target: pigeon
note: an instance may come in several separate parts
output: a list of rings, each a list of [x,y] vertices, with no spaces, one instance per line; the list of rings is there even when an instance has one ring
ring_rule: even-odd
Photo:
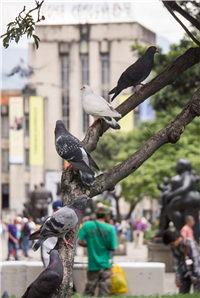
[[[65,239],[65,235],[77,225],[82,219],[84,215],[86,207],[87,201],[90,199],[85,195],[80,195],[75,201],[72,205],[65,206],[61,208],[46,219],[42,225],[39,230],[33,233],[29,236],[29,240],[32,240],[39,239],[35,244],[32,249],[35,251],[39,250],[38,249],[47,238],[55,237],[59,238],[63,238],[64,241],[67,247],[69,246],[73,247],[71,243],[69,243],[70,239],[68,241]]]
[[[135,87],[138,85],[142,85],[141,82],[145,80],[147,78],[151,71],[153,66],[154,60],[154,54],[159,52],[155,46],[150,46],[147,50],[144,55],[140,58],[133,64],[126,69],[122,74],[119,79],[116,87],[114,88],[108,93],[109,95],[114,93],[114,95],[111,99],[112,102],[116,96],[123,90],[127,88],[132,86]]]
[[[27,78],[34,73],[34,67],[33,67],[28,64],[22,59],[20,59],[20,63],[10,71],[11,72],[6,75],[8,76],[12,76],[17,73],[19,73],[21,77],[25,77]]]
[[[50,253],[50,261],[48,267],[38,276],[36,280],[31,283],[24,294],[21,298],[39,298],[37,297],[44,298],[51,298],[53,295],[58,289],[62,282],[63,278],[63,266],[61,261],[58,255],[58,251],[53,249]]]
[[[91,157],[89,153],[86,148],[84,148],[82,144],[78,139],[68,132],[64,125],[63,121],[59,120],[56,122],[55,133],[55,144],[57,153],[64,159],[77,169],[78,169],[80,174],[81,180],[83,184],[88,186],[93,185],[95,181],[95,177],[94,176],[95,174],[89,166],[91,166],[99,170],[99,168]],[[68,173],[68,170],[63,171]]]
[[[5,290],[2,296],[2,298],[9,298],[8,292]]]
[[[87,114],[92,115],[95,121],[91,126],[94,126],[96,121],[98,118],[102,119],[102,117],[105,121],[111,128],[116,129],[120,129],[120,125],[117,122],[113,117],[120,118],[122,117],[104,98],[94,93],[90,86],[85,85],[81,88],[82,92],[82,100],[83,108]]]

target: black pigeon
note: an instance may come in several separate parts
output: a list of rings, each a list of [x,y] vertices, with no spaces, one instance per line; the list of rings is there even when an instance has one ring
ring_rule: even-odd
[[[5,290],[2,296],[2,298],[9,298],[8,292]]]
[[[29,240],[32,240],[39,239],[35,244],[33,247],[33,251],[39,250],[38,249],[47,238],[55,237],[59,238],[63,238],[64,241],[67,247],[69,246],[73,247],[70,242],[69,244],[70,238],[68,241],[65,239],[65,235],[77,225],[82,219],[84,215],[88,199],[90,199],[85,195],[80,195],[75,201],[72,205],[68,205],[61,208],[46,219],[40,229],[29,236]]]
[[[48,267],[38,276],[36,280],[31,283],[24,294],[21,298],[51,298],[61,284],[63,279],[63,266],[61,261],[58,255],[58,251],[56,250],[52,250],[50,254],[50,261]]]
[[[95,181],[94,173],[89,166],[91,166],[99,170],[99,168],[91,157],[89,153],[86,148],[84,148],[82,144],[78,139],[68,132],[64,125],[63,121],[59,120],[56,122],[55,133],[55,144],[57,153],[64,159],[77,169],[78,169],[80,174],[81,180],[83,184],[88,186],[92,185]]]
[[[112,102],[116,96],[123,90],[127,88],[132,86],[135,87],[138,85],[147,78],[151,71],[153,66],[154,60],[154,54],[159,52],[155,46],[150,46],[147,50],[144,55],[140,58],[133,64],[126,69],[122,74],[119,79],[116,87],[114,88],[108,93],[109,95],[114,93],[114,95],[111,100]]]

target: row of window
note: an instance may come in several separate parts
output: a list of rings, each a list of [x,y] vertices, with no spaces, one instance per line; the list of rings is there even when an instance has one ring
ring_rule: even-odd
[[[1,186],[2,192],[2,204],[1,208],[4,209],[4,208],[8,208],[10,207],[9,200],[9,184],[2,184],[2,188]],[[28,184],[25,184],[25,198],[28,198],[30,189],[30,184],[26,183]]]
[[[1,168],[3,173],[5,173],[9,172],[9,149],[2,149],[2,157],[1,159],[2,163]],[[24,155],[24,159],[25,171],[27,171],[27,173],[30,169],[29,156],[29,149],[25,149]]]

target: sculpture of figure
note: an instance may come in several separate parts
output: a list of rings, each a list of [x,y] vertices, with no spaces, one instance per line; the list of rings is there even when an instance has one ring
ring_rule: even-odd
[[[183,159],[179,159],[177,163],[176,169],[177,175],[171,179],[171,188],[167,190],[163,193],[163,199],[165,200],[166,208],[166,213],[169,218],[175,225],[176,229],[180,231],[184,224],[185,218],[188,214],[189,215],[193,216],[195,220],[195,224],[193,228],[194,232],[194,236],[197,242],[199,242],[199,233],[198,218],[198,214],[200,203],[200,196],[197,190],[197,183],[199,178],[196,174],[192,169],[190,161]]]
[[[171,186],[169,183],[169,179],[168,177],[164,177],[163,180],[163,185],[158,184],[157,188],[162,191],[161,192],[159,197],[160,213],[160,218],[159,229],[157,233],[156,232],[155,237],[161,237],[164,231],[168,228],[169,224],[170,221],[168,216],[166,212],[166,204],[164,198],[164,194],[169,191],[170,191],[171,187]]]

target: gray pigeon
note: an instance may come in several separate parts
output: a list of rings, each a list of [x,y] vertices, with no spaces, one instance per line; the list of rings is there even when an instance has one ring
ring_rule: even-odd
[[[31,283],[24,294],[21,298],[51,298],[53,294],[54,294],[61,284],[63,279],[63,266],[61,261],[58,255],[58,251],[56,250],[52,250],[50,254],[50,261],[48,267],[38,276],[36,280]]]
[[[82,219],[84,215],[86,207],[87,202],[89,198],[85,195],[80,195],[75,201],[72,205],[65,206],[61,208],[46,219],[42,225],[39,230],[33,233],[29,236],[29,240],[32,240],[39,239],[35,244],[33,247],[34,252],[35,251],[39,250],[38,249],[47,238],[55,237],[59,238],[63,238],[64,241],[67,247],[69,246],[74,247],[69,242],[70,240],[66,241],[65,236],[68,232],[74,228]]]
[[[151,71],[154,63],[154,54],[159,52],[155,46],[150,46],[147,50],[144,55],[140,58],[133,64],[126,69],[122,74],[119,79],[116,87],[114,88],[108,93],[109,95],[114,93],[114,95],[111,100],[112,102],[116,96],[123,90],[127,88],[132,86],[135,87],[138,85],[147,78]]]
[[[25,77],[27,78],[34,73],[34,70],[35,68],[26,63],[23,59],[20,59],[20,63],[10,71],[11,72],[6,75],[8,76],[12,76],[17,73],[19,73],[21,77]]]
[[[9,298],[8,292],[5,290],[2,296],[2,298]]]
[[[56,122],[55,133],[55,144],[57,153],[64,159],[77,169],[78,169],[80,174],[81,180],[83,184],[88,186],[92,185],[95,181],[94,173],[89,166],[91,166],[99,170],[98,166],[96,164],[90,155],[86,148],[84,148],[82,144],[78,139],[68,132],[64,125],[63,121],[59,120]]]

